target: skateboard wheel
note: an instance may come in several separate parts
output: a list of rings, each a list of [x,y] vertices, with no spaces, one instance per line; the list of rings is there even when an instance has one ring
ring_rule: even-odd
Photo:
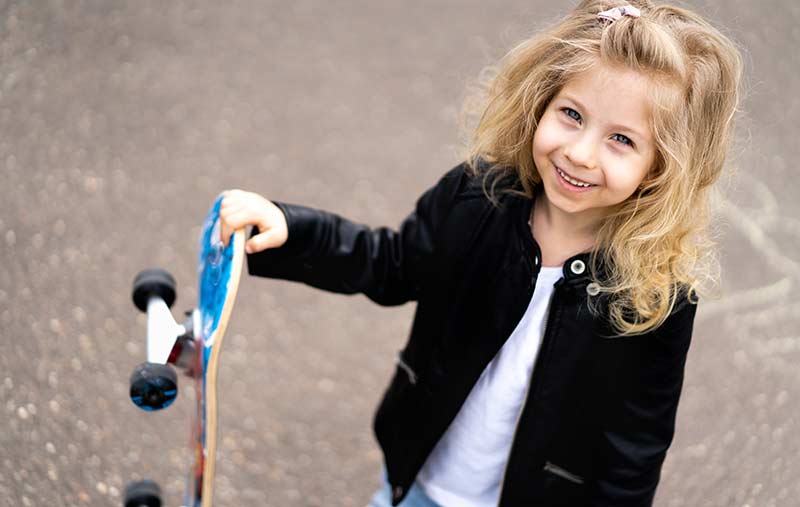
[[[151,363],[145,363],[138,365],[134,370],[130,379],[130,398],[139,407],[147,411],[160,410],[169,406],[177,396],[177,376],[175,370],[170,366],[165,364]]]
[[[151,480],[145,480],[131,483],[126,487],[124,499],[125,500],[124,507],[161,507],[162,503],[160,498],[161,494],[160,489],[157,483]]]
[[[148,300],[151,295],[156,295],[162,298],[169,308],[175,302],[176,294],[176,283],[172,275],[168,272],[160,268],[154,268],[141,271],[136,276],[133,283],[133,291],[132,296],[134,303],[142,312],[146,312]]]

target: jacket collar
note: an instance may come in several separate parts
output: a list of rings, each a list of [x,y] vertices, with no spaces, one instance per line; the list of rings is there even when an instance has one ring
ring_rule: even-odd
[[[527,258],[532,258],[534,270],[538,273],[541,267],[541,249],[532,234],[529,222],[532,207],[539,191],[541,183],[534,188],[533,198],[517,197],[516,206],[517,210],[516,221],[519,233],[522,239],[523,251]],[[567,282],[590,282],[590,267],[591,251],[584,251],[570,257],[563,263],[563,277]],[[604,277],[605,269],[602,252],[597,255],[598,267],[598,274]]]

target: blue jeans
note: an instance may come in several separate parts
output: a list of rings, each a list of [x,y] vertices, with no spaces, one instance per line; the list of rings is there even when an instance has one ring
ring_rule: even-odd
[[[397,507],[443,507],[438,504],[428,497],[420,485],[414,482],[407,495]],[[368,507],[391,507],[391,487],[387,480],[386,467],[382,467],[381,478],[381,488],[375,493],[370,502]]]

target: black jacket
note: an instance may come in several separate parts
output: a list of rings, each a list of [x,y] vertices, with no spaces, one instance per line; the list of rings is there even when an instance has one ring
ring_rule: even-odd
[[[249,274],[292,280],[339,293],[362,293],[381,305],[398,305],[410,301],[418,302],[409,340],[398,356],[397,369],[374,418],[374,430],[384,455],[395,506],[402,500],[438,440],[456,415],[474,384],[523,316],[531,298],[540,266],[541,252],[528,227],[532,199],[505,194],[499,207],[493,206],[462,164],[454,168],[419,198],[415,209],[396,230],[359,225],[333,214],[301,206],[277,203],[286,216],[290,232],[285,246],[248,256]],[[695,304],[679,304],[664,325],[644,336],[615,338],[607,322],[590,314],[586,298],[598,296],[590,282],[587,251],[565,261],[563,277],[555,284],[543,340],[517,426],[501,487],[501,507],[651,506],[665,454],[673,438],[675,419],[696,308]]]

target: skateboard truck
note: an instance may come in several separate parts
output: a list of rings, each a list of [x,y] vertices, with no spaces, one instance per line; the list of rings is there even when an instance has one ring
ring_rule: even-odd
[[[199,318],[197,309],[186,312],[186,321],[181,325],[174,320],[170,309],[175,300],[176,283],[171,274],[159,267],[142,271],[134,278],[132,298],[136,307],[147,314],[147,361],[138,365],[134,370],[130,378],[130,398],[137,406],[148,411],[160,410],[170,405],[177,396],[177,376],[175,371],[168,363],[181,367],[191,374],[191,365],[194,352],[193,330],[195,326],[195,320]],[[161,493],[158,484],[151,480],[144,480],[129,484],[125,491],[124,500],[125,507],[161,507]]]
[[[199,315],[197,310],[186,312],[187,318],[184,324],[179,324],[174,320],[170,308],[175,300],[176,283],[171,274],[159,268],[141,271],[134,279],[132,296],[134,303],[139,309],[147,314],[147,361],[138,365],[134,370],[130,378],[130,398],[137,406],[148,411],[160,410],[169,406],[177,396],[177,375],[170,363],[182,368],[192,375],[192,359],[194,355],[194,330],[198,324]]]

